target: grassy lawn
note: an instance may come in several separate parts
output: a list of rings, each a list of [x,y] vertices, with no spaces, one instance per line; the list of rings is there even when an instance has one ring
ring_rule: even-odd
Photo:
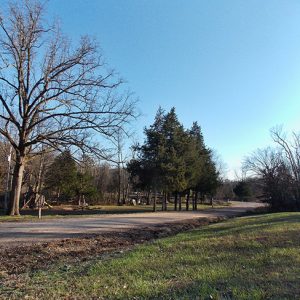
[[[42,214],[42,218],[45,219],[61,217],[84,217],[88,216],[90,217],[97,216],[103,214],[112,214],[135,213],[152,212],[152,205],[142,205],[132,206],[126,205],[122,206],[112,205],[99,205],[89,206],[88,208],[82,209],[78,207],[69,205],[63,206],[55,206],[51,209],[43,209]],[[9,221],[31,221],[38,220],[38,210],[27,209],[21,210],[21,216],[10,216],[4,215],[4,211],[0,209],[0,222]],[[212,206],[205,204],[198,204],[198,210],[210,209]],[[168,211],[174,211],[174,205],[169,203],[168,207]],[[225,205],[214,205],[214,208],[220,208],[226,206]],[[157,206],[157,211],[161,211],[161,205]],[[185,211],[185,207],[186,206],[182,207],[182,211]]]
[[[21,280],[25,283],[17,289],[13,286],[0,289],[0,295],[13,298],[42,299],[56,299],[60,298],[75,299],[300,299],[300,213],[280,213],[238,218],[229,220],[225,222],[211,225],[172,237],[157,240],[152,243],[138,246],[133,250],[105,258],[91,260],[73,265],[56,265],[47,270],[30,272]]]

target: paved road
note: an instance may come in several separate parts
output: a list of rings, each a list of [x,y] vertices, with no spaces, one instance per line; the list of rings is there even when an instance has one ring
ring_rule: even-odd
[[[231,206],[217,209],[210,209],[199,211],[163,212],[149,213],[142,213],[111,215],[101,215],[94,217],[61,218],[44,220],[32,222],[6,222],[0,223],[0,246],[27,243],[42,242],[89,235],[111,231],[117,231],[130,229],[136,227],[156,225],[166,223],[186,220],[196,218],[203,218],[230,217],[240,215],[249,210],[262,206],[262,204],[250,202],[245,203],[241,202],[234,202]]]

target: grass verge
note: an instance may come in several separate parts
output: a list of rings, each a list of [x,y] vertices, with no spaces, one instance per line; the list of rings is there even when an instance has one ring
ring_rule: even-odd
[[[222,223],[215,224],[167,238],[160,239],[150,244],[140,245],[131,251],[97,259],[90,259],[79,264],[68,265],[61,263],[52,266],[47,270],[38,270],[24,274],[18,285],[14,286],[4,281],[0,290],[0,295],[4,298],[51,299],[204,299],[300,299],[300,213],[278,213],[232,219]]]

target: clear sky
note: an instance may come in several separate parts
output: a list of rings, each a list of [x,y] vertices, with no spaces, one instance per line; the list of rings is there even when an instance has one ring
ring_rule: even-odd
[[[143,140],[142,128],[152,123],[156,111],[159,105],[168,110],[175,105],[180,121],[188,128],[193,121],[198,121],[202,128],[207,145],[217,150],[231,170],[229,176],[238,168],[243,157],[258,147],[263,147],[270,143],[269,128],[282,123],[286,129],[300,131],[300,0],[217,0],[106,0],[48,0],[48,16],[56,16],[61,20],[62,30],[75,41],[80,35],[89,34],[97,39],[109,64],[117,70],[127,80],[130,87],[140,99],[139,107],[143,114],[136,124],[138,139]]]

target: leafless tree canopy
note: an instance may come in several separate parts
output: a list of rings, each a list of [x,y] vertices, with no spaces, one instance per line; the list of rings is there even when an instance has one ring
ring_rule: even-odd
[[[277,210],[300,209],[300,135],[296,133],[292,133],[292,137],[290,138],[284,133],[280,127],[271,129],[271,136],[277,147],[269,147],[265,149],[258,149],[244,160],[244,168],[249,172],[263,179],[264,181],[266,195],[272,207]]]
[[[11,4],[8,12],[1,12],[0,25],[0,134],[6,138],[16,151],[16,166],[22,166],[29,157],[40,153],[41,149],[74,145],[88,152],[93,152],[103,156],[103,151],[93,142],[92,138],[96,132],[105,137],[110,137],[135,115],[134,104],[129,93],[118,93],[117,89],[121,84],[123,80],[116,79],[113,71],[108,70],[98,50],[96,43],[88,37],[82,37],[77,47],[73,47],[68,39],[62,35],[57,25],[46,27],[43,18],[44,7],[37,2],[27,1],[22,1]]]

